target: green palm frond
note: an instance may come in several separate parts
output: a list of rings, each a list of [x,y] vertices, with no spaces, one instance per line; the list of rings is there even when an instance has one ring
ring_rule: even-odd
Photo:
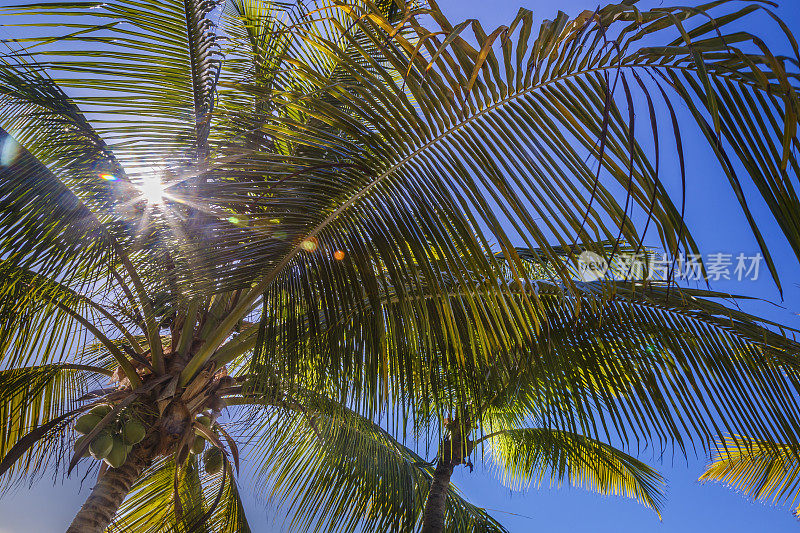
[[[80,331],[75,314],[86,313],[87,307],[78,294],[67,287],[44,276],[36,275],[27,269],[18,267],[9,261],[1,261],[0,274],[9,282],[0,288],[0,314],[2,321],[0,332],[0,361],[10,368],[56,361],[63,358],[76,343],[80,342],[80,335],[75,335],[76,325]]]
[[[25,277],[32,271],[46,278],[57,279],[63,285],[80,290],[97,279],[100,266],[110,266],[113,255],[112,244],[106,237],[96,218],[84,204],[40,162],[21,147],[21,151],[9,166],[0,166],[0,193],[2,197],[2,209],[0,213],[0,235],[4,253],[3,262],[10,278],[5,290],[11,290],[17,278],[10,269],[15,268]],[[5,144],[14,143],[1,129],[0,134]]]
[[[706,438],[721,438],[728,424],[750,426],[766,439],[795,438],[796,411],[785,401],[797,392],[797,343],[765,327],[770,325],[715,300],[726,295],[714,292],[634,283],[629,286],[616,285],[613,300],[590,299],[578,319],[555,286],[550,288],[553,299],[544,298],[548,321],[530,365],[508,376],[506,385],[497,386],[485,407],[498,410],[490,416],[528,417],[538,423],[604,439],[621,438],[628,444],[639,443],[642,436],[647,442],[674,443],[683,449],[688,441],[704,447]],[[583,284],[587,295],[607,287],[602,283]],[[777,429],[769,430],[763,425],[766,416]],[[548,290],[545,284],[539,285],[543,295]]]
[[[718,444],[712,462],[700,478],[702,482],[719,482],[755,499],[770,500],[776,503],[783,502],[795,504],[800,493],[800,460],[798,460],[797,449],[785,444],[769,443],[745,437],[729,437]],[[794,513],[800,513],[800,507]]]
[[[489,438],[490,445],[487,453],[504,483],[516,490],[525,489],[532,485],[538,488],[545,484],[559,487],[564,483],[607,495],[631,498],[652,509],[660,516],[664,498],[665,481],[656,471],[644,463],[607,444],[579,435],[567,432],[545,429],[524,428],[501,431]]]
[[[698,8],[655,9],[645,12],[623,2],[571,20],[563,14],[534,31],[530,14],[523,10],[513,25],[517,33],[501,31],[489,39],[476,23],[473,32],[482,49],[474,50],[459,34],[467,25],[451,26],[435,8],[406,20],[415,40],[394,32],[384,17],[363,6],[331,5],[321,12],[350,13],[348,25],[333,16],[326,18],[326,34],[310,23],[296,30],[300,36],[282,62],[288,66],[274,82],[285,88],[263,95],[244,84],[241,89],[275,110],[250,147],[237,144],[219,149],[218,179],[207,182],[209,198],[223,198],[231,213],[249,205],[236,224],[218,224],[235,244],[236,271],[217,272],[220,284],[258,278],[189,368],[195,372],[224,340],[223,334],[266,293],[277,301],[303,302],[311,287],[318,294],[308,305],[324,302],[334,321],[371,296],[373,309],[381,306],[378,283],[420,291],[417,280],[440,296],[435,327],[450,333],[458,315],[470,313],[483,297],[493,302],[480,335],[505,339],[502,323],[528,340],[537,332],[536,296],[509,300],[509,282],[480,287],[481,280],[497,279],[503,268],[512,268],[515,283],[529,284],[522,261],[513,250],[516,243],[554,257],[553,247],[623,238],[634,246],[642,242],[629,211],[648,213],[666,251],[696,250],[679,210],[665,193],[653,155],[640,146],[653,143],[653,131],[634,135],[631,119],[642,94],[669,112],[681,101],[697,109],[705,100],[723,102],[696,90],[712,77],[764,97],[770,114],[794,108],[794,67],[778,68],[775,57],[747,51],[759,41],[754,37],[727,29],[755,11],[750,7],[708,24],[707,14],[731,5],[725,2]],[[681,132],[715,121],[700,114],[685,120],[676,115],[674,129],[655,135],[682,158]],[[409,323],[432,314],[410,297],[400,312]],[[781,120],[782,127],[755,135],[780,143],[793,126]],[[448,285],[459,284],[461,297],[453,299],[444,287],[440,272],[454,273]],[[320,65],[334,65],[348,76],[333,85]],[[703,61],[679,45],[686,38],[701,45]],[[326,267],[337,250],[347,254],[339,268]],[[208,247],[206,262],[226,256],[220,248]],[[793,162],[793,152],[778,150],[769,160],[778,165],[783,155]],[[369,36],[369,53],[356,42],[354,34]],[[628,192],[624,203],[611,192],[620,185]],[[677,41],[675,47],[657,48],[650,43]],[[447,35],[441,38],[422,26],[423,22]],[[569,277],[561,272],[562,281],[573,291]],[[285,148],[263,149],[283,142]],[[239,113],[254,113],[254,106]]]
[[[186,465],[176,470],[175,462],[170,458],[161,459],[146,471],[134,486],[108,529],[108,533],[207,533],[249,533],[250,529],[244,511],[236,482],[230,474],[233,466],[226,464],[228,474],[211,475],[199,472],[202,467],[198,457],[193,456]],[[176,504],[176,487],[180,503]]]
[[[74,99],[92,118],[100,134],[114,145],[115,154],[127,165],[161,168],[167,160],[176,159],[191,162],[206,148],[216,74],[219,64],[213,21],[208,15],[215,6],[214,2],[171,0],[164,2],[139,2],[122,0],[109,2],[72,2],[44,3],[4,8],[8,12],[38,17],[40,21],[79,18],[75,25],[66,27],[60,35],[21,39],[16,41],[24,47],[17,55],[25,56],[31,46],[39,67],[47,70],[60,86],[72,91],[80,90],[82,96]],[[111,125],[99,114],[129,118]],[[60,46],[43,49],[34,45],[57,42]],[[92,43],[89,49],[80,46],[81,41]]]
[[[130,350],[141,350],[139,341],[122,322],[100,303],[93,300],[94,294],[82,294],[61,282],[17,265],[13,260],[2,260],[0,264],[0,275],[7,281],[0,289],[0,348],[2,352],[0,359],[9,368],[28,365],[31,361],[42,363],[66,359],[80,350],[80,346],[93,337],[122,368],[129,377],[135,380],[135,372],[121,346]],[[109,339],[104,331],[125,339],[122,343]]]
[[[102,375],[103,370],[89,366],[65,364],[50,364],[45,366],[15,368],[0,371],[0,460],[4,459],[12,448],[33,429],[47,424],[76,407],[80,396],[93,383],[98,384],[98,375]],[[2,485],[10,486],[25,475],[34,476],[64,459],[66,451],[66,441],[63,431],[69,420],[65,420],[43,436],[40,440],[27,449],[2,476]]]
[[[608,441],[620,438],[629,446],[644,441],[687,448],[735,431],[793,443],[800,414],[786,400],[798,390],[797,357],[800,345],[774,329],[776,325],[736,309],[736,297],[717,292],[679,288],[655,281],[572,281],[572,289],[555,281],[537,280],[525,292],[518,286],[503,298],[483,298],[478,289],[468,294],[442,271],[439,286],[431,288],[421,280],[410,280],[396,288],[379,273],[352,304],[342,304],[347,285],[340,285],[337,300],[327,300],[324,288],[304,282],[308,279],[347,279],[349,265],[314,257],[305,264],[314,272],[298,269],[264,300],[265,320],[257,337],[252,372],[268,367],[287,379],[291,376],[308,388],[320,387],[343,401],[354,401],[367,416],[391,410],[415,417],[450,416],[462,406],[514,405],[540,424]],[[534,322],[539,330],[530,338],[526,338],[533,325],[499,320],[497,307],[522,307],[528,292],[538,300]],[[470,297],[473,306],[447,305]],[[525,388],[518,390],[519,376],[526,376]],[[402,428],[404,415],[395,420]]]
[[[298,85],[289,95],[278,91],[270,101],[287,112],[276,114],[274,125],[265,125],[265,135],[293,144],[309,159],[301,179],[317,181],[317,194],[305,192],[298,197],[300,182],[277,156],[247,154],[252,175],[273,169],[292,198],[311,208],[296,222],[303,227],[302,233],[336,244],[355,228],[375,234],[390,220],[398,221],[388,229],[416,242],[425,236],[447,255],[424,217],[402,224],[392,205],[417,206],[418,197],[452,205],[448,222],[481,234],[485,227],[500,247],[507,247],[509,238],[531,239],[546,250],[553,241],[563,245],[578,239],[587,241],[618,237],[619,232],[605,220],[611,218],[631,242],[639,242],[622,207],[582,158],[587,153],[599,157],[614,183],[628,189],[633,203],[653,215],[668,249],[675,250],[677,234],[685,236],[678,210],[668,201],[651,164],[632,133],[625,107],[631,91],[659,91],[639,79],[662,83],[658,71],[674,69],[702,78],[702,68],[670,55],[668,64],[651,48],[634,49],[635,44],[660,29],[662,39],[673,39],[689,22],[705,23],[701,11],[684,10],[674,19],[663,9],[640,14],[633,6],[611,5],[593,17],[588,13],[571,22],[565,15],[544,23],[534,44],[528,42],[532,30],[530,14],[523,11],[513,25],[522,29],[517,43],[511,33],[494,34],[490,41],[475,24],[476,39],[484,46],[479,53],[456,35],[465,27],[452,28],[436,10],[430,12],[447,37],[442,43],[411,16],[408,23],[419,35],[423,53],[417,53],[414,41],[384,39],[388,21],[364,7],[341,7],[352,10],[352,25],[369,38],[381,55],[359,51],[371,70],[341,51],[340,40],[356,47],[347,23],[338,28],[335,16],[325,22],[339,32],[333,36],[316,35],[311,28],[302,36],[307,47],[298,46],[296,67],[285,74],[287,86]],[[332,85],[307,57],[314,55],[320,64],[336,64],[358,83]],[[610,101],[602,96],[610,91],[609,73],[627,80]],[[502,70],[490,44],[505,44]],[[555,180],[563,166],[576,173],[576,180]],[[458,248],[459,231],[448,234],[447,244]],[[507,233],[500,228],[501,220],[516,231]],[[291,221],[279,229],[294,234]],[[337,190],[341,199],[331,203],[331,191]],[[382,59],[392,68],[380,68]],[[540,202],[529,191],[540,193]],[[462,219],[455,213],[469,211]],[[298,245],[290,253],[302,253]]]
[[[252,421],[244,422],[245,433],[251,437],[249,458],[255,463],[264,492],[291,515],[290,527],[292,531],[415,531],[419,526],[423,508],[432,478],[433,466],[394,438],[378,425],[322,395],[307,391],[280,402],[285,409],[260,411],[261,421],[253,425]],[[448,530],[499,532],[506,530],[482,509],[467,502],[452,485],[447,497],[446,519]]]

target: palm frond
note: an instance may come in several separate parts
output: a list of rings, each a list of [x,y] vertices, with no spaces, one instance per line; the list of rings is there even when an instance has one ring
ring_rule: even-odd
[[[526,489],[532,484],[537,488],[545,484],[559,487],[564,483],[607,495],[631,498],[652,509],[661,517],[661,510],[664,500],[665,481],[656,471],[644,463],[609,445],[578,434],[554,430],[534,428],[502,430],[489,438],[490,446],[487,453],[504,483],[517,490]]]
[[[5,458],[13,446],[20,442],[31,430],[47,424],[76,407],[82,392],[87,391],[92,382],[97,383],[97,377],[92,378],[93,367],[78,365],[51,364],[43,366],[14,368],[0,371],[0,459]],[[7,487],[26,476],[34,476],[55,465],[68,456],[66,448],[68,441],[63,431],[70,420],[65,420],[43,436],[40,440],[27,449],[3,475],[2,484]]]
[[[12,260],[2,260],[0,264],[0,274],[7,281],[0,290],[0,359],[8,369],[30,364],[31,360],[40,363],[62,360],[72,357],[72,361],[78,361],[77,353],[91,336],[112,356],[130,378],[137,382],[134,370],[120,346],[132,350],[140,347],[136,337],[131,334],[128,328],[101,304],[95,301],[88,295],[79,293],[63,283],[19,266]],[[101,329],[107,329],[110,335],[124,336],[125,340],[121,344],[110,339]]]
[[[745,437],[737,436],[726,438],[718,444],[712,462],[700,478],[701,482],[719,482],[755,499],[770,500],[776,503],[783,502],[795,504],[800,493],[800,463],[796,449],[784,444],[769,443]],[[795,514],[800,513],[800,509],[796,509]]]
[[[472,297],[479,280],[497,279],[501,266],[494,254],[501,251],[520,284],[530,283],[513,246],[539,248],[550,258],[554,247],[622,239],[638,247],[646,227],[657,230],[664,250],[697,252],[679,207],[667,193],[657,163],[668,154],[683,160],[683,136],[692,128],[713,132],[722,115],[740,108],[716,90],[717,84],[734,86],[760,102],[751,111],[775,118],[775,127],[760,128],[757,121],[740,124],[754,140],[767,136],[774,146],[793,138],[797,69],[761,48],[757,37],[731,29],[756,11],[753,6],[729,13],[732,2],[645,11],[625,2],[570,18],[563,14],[534,30],[532,15],[523,9],[510,26],[487,35],[477,22],[466,40],[469,24],[451,25],[436,7],[407,12],[399,29],[368,5],[331,3],[319,9],[325,32],[309,21],[294,27],[297,36],[268,95],[244,83],[240,88],[274,111],[249,146],[236,143],[218,148],[219,178],[209,180],[207,192],[240,223],[214,226],[231,237],[212,253],[236,262],[218,272],[219,283],[252,286],[202,351],[191,371],[211,356],[233,326],[263,294],[289,282],[297,271],[326,274],[313,266],[321,255],[347,254],[342,272],[318,279],[319,301],[343,300],[342,307],[352,305],[381,278],[396,287],[420,278],[441,296],[440,314],[452,324],[455,312],[479,305]],[[530,338],[537,327],[533,298],[494,307],[496,314],[486,327],[508,322]],[[452,272],[464,295],[459,301],[446,296],[439,272]],[[795,164],[793,151],[777,149],[764,154],[768,165]],[[644,132],[634,129],[636,113],[648,115],[655,129]],[[481,293],[498,301],[510,292],[507,282]],[[775,277],[774,264],[756,225],[752,230]],[[299,303],[310,279],[285,289]],[[673,112],[678,102],[703,111],[684,118]],[[410,302],[403,311],[409,321],[428,312]],[[658,128],[659,109],[675,117],[667,131]],[[346,76],[335,84],[327,77],[332,64]],[[707,138],[712,149],[724,150],[713,134]],[[366,35],[370,48],[361,47],[354,35]],[[253,106],[236,110],[241,114],[256,113]],[[641,228],[632,222],[643,217],[649,221]],[[559,277],[571,289],[569,275]],[[613,193],[622,187],[625,199]],[[642,148],[658,144],[658,151]]]
[[[392,286],[385,271],[376,274],[359,294],[348,293],[349,269],[360,270],[357,264],[314,257],[273,287],[263,305],[265,319],[255,342],[252,373],[267,368],[310,389],[319,388],[344,402],[354,402],[367,417],[393,411],[397,427],[403,427],[407,417],[450,417],[463,406],[515,405],[528,410],[538,424],[609,441],[621,438],[626,445],[658,444],[661,449],[675,444],[681,451],[733,432],[748,433],[760,438],[794,442],[800,414],[789,399],[798,393],[797,355],[800,345],[786,336],[794,333],[736,309],[736,298],[719,292],[679,288],[657,281],[572,281],[572,286],[541,279],[524,288],[518,284],[502,297],[484,297],[480,288],[489,286],[488,280],[467,291],[441,271],[438,286],[430,287],[424,280],[403,278],[404,286]],[[525,298],[538,301],[535,317],[528,323],[503,318],[499,309],[523,308]],[[340,283],[336,299],[328,299],[328,285],[308,283],[321,278]],[[522,374],[527,381],[522,391],[515,385]],[[472,418],[482,418],[480,408]]]
[[[173,458],[161,458],[143,474],[121,506],[113,522],[107,531],[111,533],[141,532],[146,533],[250,533],[250,528],[246,518],[235,480],[232,475],[223,473],[211,475],[200,472],[201,464],[198,457],[192,456],[186,465],[177,469]],[[231,465],[227,464],[227,472],[231,473]]]
[[[289,526],[292,531],[415,531],[419,526],[426,497],[432,480],[433,466],[394,438],[377,424],[316,393],[307,390],[278,403],[285,408],[258,412],[260,422],[246,421],[243,426],[252,440],[249,457],[257,466],[258,479],[266,494],[291,515]],[[447,497],[446,520],[448,531],[506,531],[483,510],[467,502],[452,485]]]

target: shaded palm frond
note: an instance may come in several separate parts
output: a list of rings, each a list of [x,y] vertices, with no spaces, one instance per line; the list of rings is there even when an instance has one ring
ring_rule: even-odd
[[[32,430],[54,421],[77,406],[79,397],[88,389],[92,382],[98,383],[97,370],[90,366],[54,364],[44,366],[15,368],[0,371],[0,460],[5,458],[13,446],[17,444]],[[41,439],[31,445],[2,475],[2,486],[9,487],[26,476],[34,476],[58,464],[66,456],[68,439],[63,433],[70,420],[65,420],[44,434]]]
[[[319,388],[344,402],[354,402],[367,417],[393,411],[400,428],[407,418],[450,417],[464,405],[505,408],[512,406],[534,418],[537,424],[633,446],[657,443],[661,449],[674,444],[683,451],[732,432],[746,432],[763,438],[794,442],[800,414],[791,400],[798,392],[797,354],[800,346],[770,323],[736,309],[736,297],[718,292],[678,288],[659,281],[572,281],[572,287],[542,279],[524,288],[519,284],[495,298],[482,296],[480,288],[490,284],[482,279],[468,292],[440,271],[440,287],[429,287],[424,280],[409,279],[396,288],[379,272],[346,306],[347,281],[338,286],[338,298],[329,301],[326,288],[307,282],[312,279],[347,280],[352,263],[315,257],[274,286],[264,301],[264,321],[256,338],[251,372],[273,371],[308,388]],[[525,298],[538,300],[533,324],[503,319],[497,308],[523,307]]]
[[[214,226],[220,245],[200,252],[207,264],[228,256],[214,277],[218,283],[251,286],[189,368],[195,372],[225,339],[224,334],[263,296],[292,305],[322,306],[334,323],[369,298],[373,309],[381,308],[381,283],[412,293],[439,295],[435,316],[412,297],[395,310],[408,323],[432,316],[438,329],[453,335],[459,314],[470,314],[487,298],[486,323],[476,322],[481,337],[507,340],[506,331],[514,331],[525,341],[537,335],[536,295],[518,299],[509,297],[513,286],[532,284],[513,245],[542,249],[542,255],[554,259],[555,249],[621,238],[637,248],[643,239],[633,220],[646,213],[667,251],[697,251],[679,209],[666,192],[658,173],[658,156],[641,146],[671,147],[682,158],[681,132],[716,122],[702,114],[676,118],[668,131],[634,132],[633,117],[644,100],[651,104],[645,112],[657,128],[657,108],[670,113],[680,101],[696,108],[706,102],[718,117],[724,99],[706,95],[711,77],[763,97],[766,108],[753,107],[753,113],[788,114],[795,104],[796,70],[789,61],[785,70],[759,46],[757,37],[729,29],[754,14],[754,6],[721,15],[710,24],[708,16],[733,4],[721,2],[697,8],[654,9],[644,12],[624,2],[570,19],[564,14],[534,30],[531,13],[523,10],[509,28],[486,35],[476,22],[471,31],[481,50],[475,49],[460,35],[470,24],[451,25],[436,8],[407,13],[405,27],[415,38],[397,31],[369,6],[330,3],[320,10],[325,32],[309,21],[294,30],[299,35],[282,60],[285,65],[268,96],[241,86],[274,111],[251,146],[219,147],[219,178],[207,181],[208,198],[225,199],[214,205],[229,206],[237,223],[221,220]],[[755,123],[749,132],[778,143],[792,134],[793,122],[781,119],[777,128],[761,131]],[[777,150],[766,165],[794,160],[792,150]],[[327,76],[330,65],[347,75],[334,85]],[[556,272],[567,290],[577,291],[567,271]],[[508,267],[514,278],[485,286],[486,280],[497,280]],[[360,48],[355,35],[368,36],[370,49]],[[649,46],[656,41],[678,44],[662,48]],[[328,267],[339,251],[341,267]],[[613,192],[621,186],[627,192],[624,200]],[[378,338],[386,333],[378,328],[369,333]],[[681,46],[685,38],[700,47]],[[235,186],[224,176],[236,174]],[[449,295],[456,284],[460,298]]]
[[[259,412],[260,423],[247,422],[244,426],[252,441],[249,457],[255,463],[264,492],[289,513],[291,531],[415,531],[419,527],[423,508],[432,478],[433,466],[396,440],[378,425],[320,394],[302,391],[278,402],[284,409]],[[467,502],[452,485],[447,497],[446,520],[448,530],[498,532],[506,530],[482,509]]]
[[[459,35],[468,25],[452,26],[435,8],[409,16],[405,26],[418,35],[405,40],[384,17],[365,6],[331,5],[321,9],[328,33],[318,32],[311,22],[296,30],[302,34],[286,60],[294,67],[282,74],[286,92],[276,91],[263,99],[284,110],[262,128],[265,137],[291,145],[308,160],[304,167],[291,169],[284,154],[238,153],[253,177],[270,173],[280,184],[263,203],[277,220],[289,201],[308,207],[298,219],[296,212],[277,231],[339,244],[343,235],[358,230],[375,235],[380,231],[407,232],[406,239],[436,241],[428,216],[410,217],[414,223],[402,224],[403,207],[425,209],[417,204],[422,197],[448,208],[448,222],[496,241],[504,249],[512,238],[542,246],[625,236],[630,242],[640,242],[628,215],[631,205],[651,214],[667,249],[672,250],[688,235],[679,212],[662,188],[652,156],[639,145],[640,138],[652,143],[653,131],[636,137],[631,122],[634,93],[647,93],[649,100],[668,108],[685,96],[682,89],[712,74],[762,93],[773,89],[770,79],[792,82],[793,76],[758,54],[739,50],[758,41],[754,36],[716,36],[730,24],[754,11],[751,7],[707,25],[707,11],[714,8],[639,11],[633,5],[615,5],[571,19],[562,14],[533,31],[531,14],[523,10],[511,25],[487,37],[476,22],[472,33],[482,48],[476,51]],[[690,52],[645,46],[651,39],[680,40],[684,29],[702,44],[704,62],[694,61]],[[335,64],[352,82],[332,84],[319,65]],[[791,107],[795,98],[787,88],[770,105]],[[446,257],[446,246],[459,247],[460,231],[436,247]],[[612,184],[629,191],[625,207],[614,199]],[[750,63],[763,67],[766,84],[749,73]],[[601,177],[583,160],[593,155],[604,169]],[[354,35],[368,35],[371,48],[359,47]],[[343,41],[361,54],[358,61],[343,51]],[[705,127],[705,118],[698,116],[683,123]],[[253,178],[250,190],[272,186]],[[686,96],[696,106],[703,97],[690,91]],[[339,10],[352,15],[347,23],[338,21]],[[723,52],[745,59],[725,62]],[[770,132],[770,137],[783,139],[783,131]],[[296,242],[290,255],[303,252]],[[575,179],[560,173],[568,167]],[[673,145],[682,154],[679,138]]]

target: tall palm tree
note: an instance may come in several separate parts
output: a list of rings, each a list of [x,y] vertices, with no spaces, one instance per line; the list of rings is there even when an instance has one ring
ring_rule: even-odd
[[[448,481],[479,440],[502,470],[524,481],[544,474],[658,505],[657,475],[607,443],[699,446],[730,431],[793,444],[797,439],[797,412],[785,399],[796,393],[796,344],[771,331],[774,326],[710,300],[722,295],[622,281],[580,283],[571,268],[578,249],[588,248],[612,260],[626,241],[637,251],[650,227],[656,228],[664,250],[698,251],[659,175],[659,156],[668,144],[683,161],[682,130],[698,125],[716,150],[726,114],[750,112],[741,121],[742,153],[766,149],[767,164],[795,168],[796,75],[792,62],[774,55],[753,35],[727,29],[763,6],[637,9],[631,1],[533,26],[533,15],[524,8],[510,25],[487,34],[475,20],[452,25],[434,4],[327,2],[294,5],[258,0],[114,0],[10,7],[24,28],[0,63],[0,245],[1,389],[0,477],[10,484],[51,467],[97,467],[100,478],[69,531],[103,531],[107,526],[144,531],[248,530],[232,472],[238,466],[240,446],[294,516],[294,528],[401,530],[499,530],[501,525],[461,498]],[[434,465],[401,443],[407,425],[443,438]],[[55,37],[45,24],[29,34],[30,17],[49,17],[62,28]],[[643,137],[633,117],[642,105],[653,124]],[[655,118],[659,106],[671,117],[667,144]],[[686,120],[673,110],[678,101],[693,111]],[[72,429],[89,432],[78,442]]]

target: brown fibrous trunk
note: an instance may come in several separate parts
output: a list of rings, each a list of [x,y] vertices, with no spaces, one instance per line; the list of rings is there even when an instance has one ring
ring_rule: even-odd
[[[463,463],[471,451],[473,444],[469,439],[462,436],[462,428],[467,426],[460,426],[457,420],[450,425],[450,436],[443,441],[440,447],[437,464],[423,513],[423,519],[421,533],[440,533],[444,531],[447,499],[451,477],[455,467]]]
[[[147,444],[143,443],[132,450],[126,462],[118,468],[109,468],[100,478],[82,507],[78,512],[67,530],[67,533],[102,533],[111,522],[119,507],[135,482],[152,462],[154,457],[154,447],[152,442]]]
[[[444,531],[445,523],[445,515],[447,496],[449,488],[450,480],[455,465],[451,462],[444,462],[440,460],[437,464],[434,474],[433,479],[425,505],[423,516],[423,522],[421,533],[439,533]]]

